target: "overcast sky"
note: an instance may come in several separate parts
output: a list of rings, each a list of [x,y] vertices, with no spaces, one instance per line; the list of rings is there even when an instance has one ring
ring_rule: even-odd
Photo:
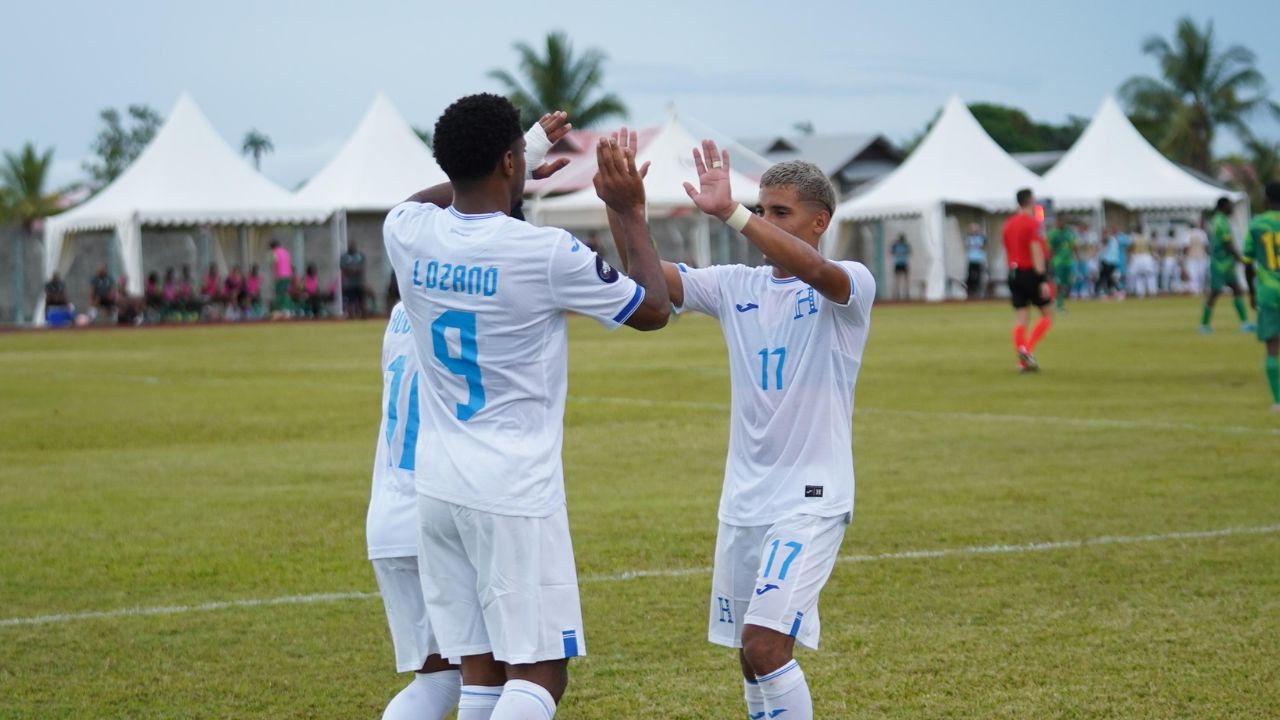
[[[950,95],[1022,106],[1036,119],[1060,122],[1069,114],[1091,116],[1103,98],[1133,74],[1156,73],[1155,63],[1140,51],[1141,41],[1153,32],[1169,36],[1179,15],[1214,21],[1220,41],[1249,46],[1280,99],[1280,3],[1273,0],[986,2],[949,3],[916,1],[683,2],[454,2],[222,0],[208,3],[4,0],[5,33],[0,45],[0,149],[15,150],[25,141],[56,148],[55,185],[78,180],[103,107],[147,103],[166,115],[181,91],[188,90],[226,139],[238,148],[246,130],[256,128],[271,136],[276,150],[262,161],[265,174],[291,189],[319,169],[341,145],[378,91],[384,91],[413,124],[429,128],[449,101],[471,92],[500,89],[487,71],[515,67],[514,41],[540,42],[549,30],[565,29],[578,48],[597,47],[607,53],[606,86],[627,102],[633,124],[657,124],[670,102],[692,118],[733,136],[782,133],[797,121],[812,121],[820,132],[877,131],[898,142],[921,128]],[[1280,141],[1280,123],[1260,119],[1254,132]],[[1237,146],[1226,137],[1219,150]]]

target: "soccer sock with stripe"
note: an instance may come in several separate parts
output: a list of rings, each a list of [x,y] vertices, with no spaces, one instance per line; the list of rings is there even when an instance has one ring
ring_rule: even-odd
[[[1267,355],[1265,361],[1265,370],[1274,403],[1280,404],[1280,357]]]
[[[503,692],[503,686],[492,686],[464,685],[461,689],[461,695],[458,705],[457,720],[490,720],[495,707]]]
[[[758,682],[744,678],[744,697],[747,704],[748,712],[748,718],[751,720],[758,720],[766,715],[765,706],[765,701],[763,693]]]
[[[458,704],[461,688],[460,674],[456,669],[429,673],[416,673],[412,682],[393,698],[386,708],[382,716],[382,720],[440,720],[450,713]]]
[[[556,702],[548,691],[538,684],[523,680],[515,679],[507,682],[503,688],[502,695],[492,713],[491,720],[550,720],[555,716]]]
[[[1248,322],[1248,317],[1243,298],[1240,296],[1233,296],[1233,303],[1241,322]]]
[[[812,701],[805,677],[797,662],[793,659],[781,668],[763,676],[758,676],[759,685],[765,700],[767,717],[772,718],[785,714],[784,720],[812,720],[813,716]]]
[[[1034,350],[1035,347],[1048,331],[1052,324],[1052,319],[1047,315],[1040,318],[1034,327],[1027,345],[1029,351]]]
[[[1026,344],[1026,329],[1025,325],[1019,324],[1014,326],[1013,339],[1015,350],[1021,350]]]

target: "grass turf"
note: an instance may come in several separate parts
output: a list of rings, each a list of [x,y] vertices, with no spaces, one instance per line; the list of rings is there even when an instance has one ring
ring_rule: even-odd
[[[375,717],[407,678],[395,674],[381,604],[375,597],[23,624],[3,621],[38,616],[377,589],[364,555],[363,523],[379,412],[379,322],[0,334],[0,717]],[[1179,300],[1073,305],[1041,345],[1042,374],[1014,374],[1007,308],[996,304],[879,307],[859,384],[855,438],[859,501],[843,554],[858,555],[1276,525],[1280,519],[1280,417],[1269,413],[1260,345],[1219,316],[1216,336],[1197,335],[1197,303]],[[801,655],[819,717],[1276,717],[1280,709],[1280,532],[842,563],[823,595],[823,649]],[[570,397],[566,418],[565,472],[591,655],[577,662],[559,718],[739,717],[743,712],[734,658],[704,641],[709,575],[616,579],[627,571],[708,567],[711,561],[728,418],[727,366],[717,326],[707,318],[688,316],[659,334],[606,333],[588,321],[571,320]]]

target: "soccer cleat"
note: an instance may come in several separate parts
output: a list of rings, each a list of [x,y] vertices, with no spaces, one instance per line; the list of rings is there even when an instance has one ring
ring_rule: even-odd
[[[1020,347],[1017,352],[1020,364],[1025,371],[1033,372],[1039,370],[1038,364],[1033,354],[1025,347]]]
[[[1210,335],[1214,332],[1211,327],[1207,325],[1201,325],[1199,328],[1199,333],[1203,335]]]
[[[1251,333],[1256,331],[1256,325],[1252,323],[1248,322],[1243,322],[1240,327],[1241,331],[1245,333]]]
[[[1280,413],[1280,403],[1276,403],[1271,407],[1271,411],[1274,413]]]

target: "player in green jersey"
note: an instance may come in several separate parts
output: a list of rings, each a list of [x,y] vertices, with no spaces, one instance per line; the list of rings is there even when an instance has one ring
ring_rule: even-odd
[[[1280,181],[1267,183],[1265,190],[1268,211],[1254,218],[1250,224],[1244,247],[1244,262],[1254,269],[1257,316],[1257,337],[1266,345],[1265,370],[1273,400],[1272,410],[1280,413]]]
[[[1054,227],[1048,232],[1047,239],[1049,244],[1051,257],[1051,266],[1056,287],[1056,300],[1057,308],[1060,312],[1065,309],[1065,300],[1070,293],[1073,283],[1074,268],[1077,260],[1076,253],[1077,236],[1075,231],[1060,214],[1056,219]]]
[[[1231,202],[1229,198],[1223,197],[1218,200],[1209,228],[1210,246],[1210,291],[1202,313],[1201,332],[1207,334],[1211,332],[1210,323],[1215,301],[1225,288],[1231,288],[1233,295],[1233,302],[1241,323],[1241,329],[1247,333],[1256,329],[1249,322],[1244,303],[1245,294],[1238,281],[1235,263],[1244,261],[1233,242],[1229,214],[1231,210]]]

